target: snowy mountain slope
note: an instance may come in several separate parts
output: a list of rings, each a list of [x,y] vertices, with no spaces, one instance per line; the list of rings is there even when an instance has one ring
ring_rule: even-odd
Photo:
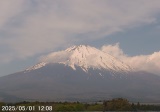
[[[47,64],[52,63],[56,63],[63,64],[69,66],[73,69],[76,70],[76,67],[74,66],[78,66],[82,68],[83,70],[83,71],[87,72],[89,68],[97,69],[101,69],[106,70],[113,72],[131,72],[133,69],[129,66],[125,64],[119,60],[108,54],[97,49],[93,47],[82,45],[78,45],[80,46],[73,46],[63,51],[55,52],[52,53],[44,57],[40,63],[34,66],[27,69],[25,70],[28,71],[38,69],[46,65]]]
[[[39,64],[33,66],[23,71],[6,76],[0,78],[0,85],[0,98],[3,101],[7,101],[11,102],[11,97],[14,101],[21,100],[44,101],[82,101],[103,100],[113,98],[122,97],[139,102],[137,101],[154,102],[160,102],[160,77],[146,72],[135,71],[129,66],[118,60],[112,56],[97,49],[93,47],[81,45],[79,46],[74,46],[67,49],[63,51],[54,52],[44,57]]]
[[[54,63],[50,63],[42,67],[28,72],[24,72],[24,71],[6,76],[0,78],[0,85],[4,85],[0,87],[0,96],[2,101],[6,101],[11,102],[11,97],[13,101],[41,101],[93,101],[102,100],[120,97],[126,98],[132,101],[139,102],[137,101],[152,102],[160,102],[160,77],[153,74],[142,72],[134,72],[126,73],[127,75],[118,74],[114,75],[117,77],[112,76],[112,74],[106,71],[98,69],[94,69],[89,68],[87,73],[80,68],[81,67],[75,66],[76,70],[73,69],[69,66],[62,64]],[[10,99],[6,99],[9,95]],[[93,75],[87,75],[91,73]]]

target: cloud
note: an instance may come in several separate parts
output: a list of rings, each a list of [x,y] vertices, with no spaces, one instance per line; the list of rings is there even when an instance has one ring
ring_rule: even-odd
[[[21,6],[24,6],[25,2],[23,0],[19,0],[13,1],[6,0],[4,1],[0,1],[0,12],[1,16],[0,21],[0,29],[1,29],[7,24],[9,23],[7,22],[12,22],[14,17],[16,16],[24,10],[22,9],[24,9],[26,8]]]
[[[158,75],[160,75],[160,51],[158,52],[154,52],[153,54],[147,55],[132,56],[132,57],[125,54],[121,48],[119,47],[119,43],[118,43],[114,45],[110,45],[102,46],[101,50],[108,53],[121,60],[132,67],[136,70],[138,71],[140,70],[150,72],[155,74],[156,73]]]
[[[0,55],[2,61],[5,56],[10,59],[20,58],[24,59],[47,51],[52,51],[61,46],[66,46],[69,44],[75,44],[76,42],[80,42],[84,40],[88,41],[91,39],[97,39],[102,38],[111,34],[118,32],[126,31],[127,29],[132,28],[139,26],[156,22],[157,17],[156,16],[160,11],[160,6],[159,8],[160,1],[158,0],[150,1],[152,0],[136,0],[132,1],[126,0],[117,1],[109,0],[103,0],[99,1],[95,0],[59,0],[50,1],[36,0],[22,0],[10,1],[6,0],[4,1],[0,1],[0,12],[2,16],[0,20],[0,47],[5,49],[5,54],[3,51]],[[10,55],[6,54],[10,53]]]
[[[121,59],[122,58],[127,56],[124,54],[122,49],[120,49],[119,44],[119,43],[114,44],[116,45],[110,45],[104,46],[106,45],[102,46],[101,50],[110,54]]]

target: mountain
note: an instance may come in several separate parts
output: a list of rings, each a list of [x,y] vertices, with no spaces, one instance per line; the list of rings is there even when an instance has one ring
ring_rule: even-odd
[[[87,72],[89,68],[102,69],[108,70],[114,72],[127,72],[131,71],[131,67],[130,67],[122,62],[118,60],[112,56],[93,47],[82,45],[79,46],[74,46],[65,50],[66,51],[55,52],[50,54],[44,58],[42,62],[32,67],[27,69],[26,71],[28,71],[38,69],[50,63],[56,63],[63,64],[69,66],[73,69],[76,70],[75,66],[79,66],[83,71]]]
[[[6,76],[0,78],[0,85],[4,85],[0,87],[0,100],[5,101],[19,101],[23,100],[40,101],[90,101],[110,99],[112,98],[121,97],[127,98],[132,101],[151,102],[160,102],[160,77],[156,75],[142,71],[137,71],[128,65],[108,54],[97,49],[93,47],[82,45],[74,46],[67,49],[63,51],[54,52],[45,56],[41,59],[41,62],[23,71]]]

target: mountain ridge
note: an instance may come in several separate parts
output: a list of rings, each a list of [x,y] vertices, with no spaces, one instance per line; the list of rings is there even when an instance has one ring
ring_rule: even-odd
[[[54,52],[44,57],[40,63],[33,66],[23,71],[2,77],[0,79],[0,87],[0,99],[3,101],[7,101],[12,102],[6,97],[9,96],[14,101],[21,100],[21,101],[25,100],[34,101],[88,101],[103,100],[120,97],[126,98],[131,101],[156,102],[160,102],[160,77],[156,75],[146,72],[133,70],[131,67],[118,60],[112,56],[97,49],[93,47],[87,46],[74,46],[62,51]]]
[[[101,69],[106,69],[115,72],[129,72],[133,70],[130,66],[122,62],[109,54],[99,50],[93,47],[92,47],[85,45],[81,45],[77,46],[73,46],[63,51],[55,52],[49,54],[45,57],[43,57],[43,61],[34,66],[27,69],[26,69],[27,71],[37,69],[44,66],[49,63],[62,63],[62,64],[70,66],[71,68],[75,70],[75,65],[78,66],[80,66],[86,73],[88,70],[88,68]]]

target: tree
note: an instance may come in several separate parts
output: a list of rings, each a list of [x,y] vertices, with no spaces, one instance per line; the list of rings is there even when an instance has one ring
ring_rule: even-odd
[[[132,109],[131,106],[131,105],[128,100],[120,98],[116,98],[118,99],[114,99],[109,101],[104,101],[103,105],[104,103],[104,110],[107,111],[130,111]]]

